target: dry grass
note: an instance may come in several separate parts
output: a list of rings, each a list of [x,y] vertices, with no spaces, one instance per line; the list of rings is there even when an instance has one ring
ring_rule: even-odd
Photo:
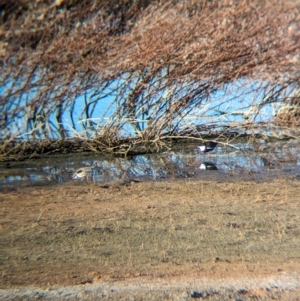
[[[61,152],[65,151],[64,144],[71,136],[83,141],[79,148],[97,151],[104,149],[112,153],[128,154],[135,148],[146,152],[150,148],[160,149],[166,145],[165,140],[171,137],[199,137],[216,130],[216,135],[230,134],[234,130],[238,135],[246,133],[278,135],[292,137],[297,136],[298,113],[299,85],[299,6],[292,1],[255,1],[250,3],[235,1],[117,1],[65,1],[25,1],[17,5],[9,2],[4,4],[0,30],[1,90],[0,111],[4,113],[0,120],[1,156],[7,159],[13,153],[28,157],[43,153],[45,144],[63,140],[56,145]],[[236,83],[238,95],[253,95],[252,103],[245,105],[238,113],[231,110],[231,104],[219,108],[214,101],[216,91],[229,91]],[[256,123],[255,117],[262,115],[265,107],[271,104],[287,106],[292,102],[296,110],[287,112],[291,118],[284,117],[286,129],[271,123],[275,120],[263,120]],[[25,149],[20,140],[10,141],[11,137],[36,139],[34,147]],[[104,112],[99,113],[99,107],[109,96],[112,102],[109,116]],[[124,142],[123,137],[132,135],[137,141]],[[236,115],[245,118],[235,121],[225,119]],[[228,93],[221,102],[225,104],[232,95]],[[238,103],[241,99],[233,98],[231,103]]]
[[[102,188],[97,184],[65,185],[55,188],[25,188],[15,192],[1,194],[1,227],[2,231],[1,248],[2,275],[1,280],[1,287],[9,287],[29,285],[65,285],[102,282],[113,280],[146,279],[176,279],[176,277],[224,279],[246,277],[255,278],[299,271],[299,207],[298,196],[300,187],[298,182],[289,180],[276,180],[269,183],[239,182],[220,183],[199,181],[177,182],[132,183],[128,186],[113,185],[108,189]]]

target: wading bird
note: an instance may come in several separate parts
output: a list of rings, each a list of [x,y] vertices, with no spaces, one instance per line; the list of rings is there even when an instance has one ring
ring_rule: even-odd
[[[83,179],[84,177],[88,178],[90,175],[90,171],[94,168],[92,167],[82,167],[80,168],[72,175],[72,179]]]
[[[199,148],[200,152],[205,153],[209,152],[213,150],[214,150],[214,149],[218,143],[211,141],[212,142],[208,142],[203,144],[198,145],[198,150]]]

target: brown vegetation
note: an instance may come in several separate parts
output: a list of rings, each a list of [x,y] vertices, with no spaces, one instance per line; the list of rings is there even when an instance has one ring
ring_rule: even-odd
[[[48,1],[23,1],[17,4],[8,0],[0,5],[2,10],[0,32],[1,90],[0,109],[3,113],[0,120],[2,144],[1,158],[11,158],[19,154],[25,145],[15,138],[47,139],[50,145],[51,139],[58,140],[76,136],[78,144],[87,139],[92,139],[93,145],[89,150],[104,150],[112,152],[121,147],[119,138],[124,137],[124,128],[129,124],[134,130],[135,143],[123,143],[124,153],[132,150],[132,145],[157,150],[165,146],[163,139],[181,136],[201,138],[216,127],[218,134],[238,129],[240,133],[276,130],[268,121],[256,123],[248,115],[258,116],[266,105],[273,103],[277,110],[298,91],[300,82],[299,73],[299,8],[291,1],[193,1],[170,0],[166,1],[101,1],[97,0],[81,1],[64,0]],[[255,92],[261,99],[259,105],[245,107],[241,114],[244,119],[237,122],[226,122],[220,117],[235,113],[231,111],[214,110],[213,93],[231,88],[240,80],[245,81],[235,88],[244,94]],[[98,115],[96,107],[108,97],[112,99],[110,116]],[[84,100],[79,119],[83,130],[79,131],[75,119],[79,95]],[[185,121],[192,113],[196,123]],[[193,113],[204,107],[208,108],[205,113]],[[65,124],[65,114],[70,115],[70,124]],[[206,116],[211,116],[211,111],[215,117],[208,121]],[[44,149],[40,147],[36,152],[43,153]]]

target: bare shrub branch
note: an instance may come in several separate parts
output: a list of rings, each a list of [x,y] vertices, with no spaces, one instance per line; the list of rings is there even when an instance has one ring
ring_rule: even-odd
[[[167,140],[176,136],[193,137],[199,139],[214,134],[218,137],[236,131],[240,134],[247,133],[276,134],[280,126],[288,126],[292,137],[299,123],[299,102],[300,28],[299,4],[295,1],[227,1],[170,0],[166,1],[128,0],[113,1],[105,0],[72,1],[66,0],[23,1],[17,2],[5,1],[1,3],[0,52],[1,75],[0,128],[3,145],[1,152],[4,158],[10,144],[15,150],[16,139],[47,139],[50,145],[52,140],[80,138],[84,141],[89,141],[83,149],[128,153],[138,146],[148,152],[151,144],[157,149],[168,146]],[[271,105],[274,109],[273,121],[264,117]],[[243,97],[247,100],[246,104],[237,107]],[[101,112],[100,106],[105,107]]]

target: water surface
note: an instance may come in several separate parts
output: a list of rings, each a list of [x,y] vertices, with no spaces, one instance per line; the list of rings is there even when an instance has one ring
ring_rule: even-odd
[[[228,145],[220,143],[212,152],[204,154],[199,151],[196,144],[182,144],[171,150],[158,154],[139,155],[125,158],[107,156],[99,154],[55,155],[47,158],[16,163],[3,164],[0,168],[0,188],[7,188],[20,186],[43,185],[62,183],[70,181],[85,182],[105,182],[130,179],[142,181],[172,179],[184,179],[191,180],[195,179],[218,180],[231,180],[245,179],[262,180],[274,177],[285,176],[293,176],[300,179],[300,143],[294,140],[269,143],[262,141],[254,143],[240,143]],[[87,169],[87,175],[80,179],[72,179],[73,174],[80,168]]]

